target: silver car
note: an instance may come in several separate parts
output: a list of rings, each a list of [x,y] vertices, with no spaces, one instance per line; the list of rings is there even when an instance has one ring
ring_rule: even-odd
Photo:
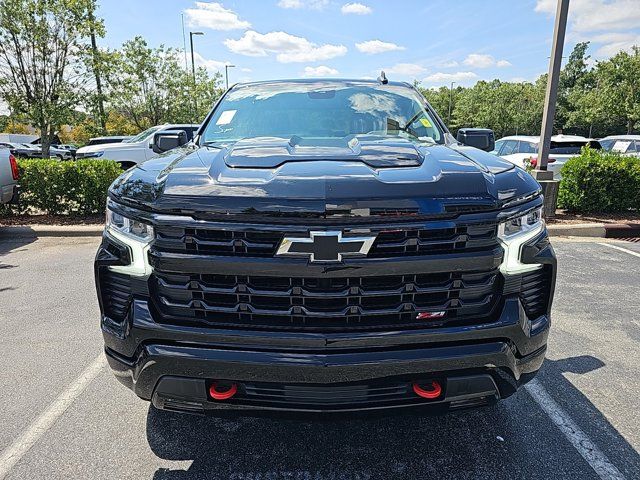
[[[17,202],[18,196],[18,169],[15,157],[12,155],[10,148],[6,147],[0,145],[0,204],[13,203]]]

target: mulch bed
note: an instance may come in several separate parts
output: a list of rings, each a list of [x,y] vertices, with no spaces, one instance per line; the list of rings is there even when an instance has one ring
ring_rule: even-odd
[[[0,226],[40,225],[103,225],[105,219],[104,215],[79,216],[57,215],[44,215],[20,215],[0,217]]]
[[[640,223],[640,212],[634,212],[611,214],[606,214],[602,213],[598,214],[572,214],[559,209],[553,219],[547,219],[547,223],[552,224],[569,224],[592,223],[615,224]]]

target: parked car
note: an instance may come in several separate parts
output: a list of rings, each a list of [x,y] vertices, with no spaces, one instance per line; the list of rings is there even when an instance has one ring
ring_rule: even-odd
[[[28,144],[19,143],[11,142],[0,142],[0,147],[9,148],[16,157],[29,158],[36,158],[38,154],[38,149],[34,145]]]
[[[54,146],[59,149],[63,149],[69,151],[73,159],[74,157],[75,159],[75,155],[78,148],[76,145],[70,144],[59,144]]]
[[[60,160],[69,160],[73,158],[72,154],[69,150],[52,145],[50,145],[49,150],[49,158],[56,158]],[[34,158],[42,158],[42,145],[40,144],[33,145],[35,150],[32,154]]]
[[[233,85],[208,115],[195,141],[185,148],[186,133],[156,129],[139,137],[167,153],[126,171],[109,187],[105,233],[94,263],[106,357],[118,380],[158,408],[184,412],[263,413],[292,412],[319,414],[478,407],[509,396],[534,377],[544,360],[557,265],[541,214],[543,200],[539,183],[518,167],[483,150],[459,143],[417,89],[405,82],[389,82],[382,76],[380,81],[324,80],[275,81]],[[493,133],[465,131],[462,138],[488,149],[493,147]]]
[[[104,144],[116,143],[120,143],[133,137],[131,136],[103,136],[101,137],[96,137],[90,138],[88,142],[85,146],[99,145]]]
[[[150,128],[129,139],[125,140],[120,143],[105,144],[86,146],[78,149],[76,153],[76,158],[103,158],[116,161],[122,165],[125,170],[137,164],[158,156],[160,154],[153,150],[153,144],[154,134],[161,131],[174,130],[181,130],[185,132],[188,140],[192,139],[199,126],[192,124],[165,124]]]
[[[628,156],[640,156],[640,135],[612,135],[598,140],[604,150],[615,152]]]
[[[538,146],[540,140],[540,136],[510,136],[504,137],[495,142],[495,149],[491,152],[521,167],[526,168],[529,161],[534,168],[537,163]],[[588,145],[594,148],[602,148],[597,140],[587,138],[582,136],[564,135],[556,135],[551,137],[549,160],[547,167],[548,170],[553,172],[555,180],[561,178],[560,171],[562,167],[567,160],[580,154],[582,147]]]
[[[7,145],[8,142],[2,142],[0,145],[0,204],[13,203],[17,202],[18,198],[18,184],[19,174],[16,159],[11,150]]]

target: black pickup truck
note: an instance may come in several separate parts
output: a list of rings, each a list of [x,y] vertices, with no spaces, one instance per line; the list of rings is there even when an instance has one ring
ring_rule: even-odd
[[[178,411],[253,414],[288,412],[319,414],[453,409],[485,405],[509,396],[536,374],[545,356],[557,264],[542,217],[542,198],[539,184],[523,170],[483,150],[457,142],[428,103],[411,84],[381,81],[331,80],[272,81],[235,85],[222,96],[190,143],[181,131],[157,133],[153,145],[168,152],[127,171],[113,183],[108,194],[106,230],[94,264],[106,355],[117,379],[158,408]]]

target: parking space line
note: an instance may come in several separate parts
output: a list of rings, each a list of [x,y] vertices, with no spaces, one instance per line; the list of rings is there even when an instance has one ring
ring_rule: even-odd
[[[618,250],[632,255],[638,257],[640,257],[640,253],[621,247],[613,244],[609,243],[598,242],[598,244],[604,246]]]
[[[15,441],[0,454],[0,480],[4,479],[9,472],[41,437],[53,426],[56,421],[72,404],[84,390],[97,376],[104,365],[104,356],[102,352],[55,400],[44,412],[30,424]]]
[[[609,460],[606,456],[596,445],[578,426],[565,411],[561,406],[557,404],[538,380],[534,379],[525,386],[526,389],[539,406],[543,409],[553,422],[585,460],[594,470],[600,478],[610,480],[626,480],[623,475]]]

